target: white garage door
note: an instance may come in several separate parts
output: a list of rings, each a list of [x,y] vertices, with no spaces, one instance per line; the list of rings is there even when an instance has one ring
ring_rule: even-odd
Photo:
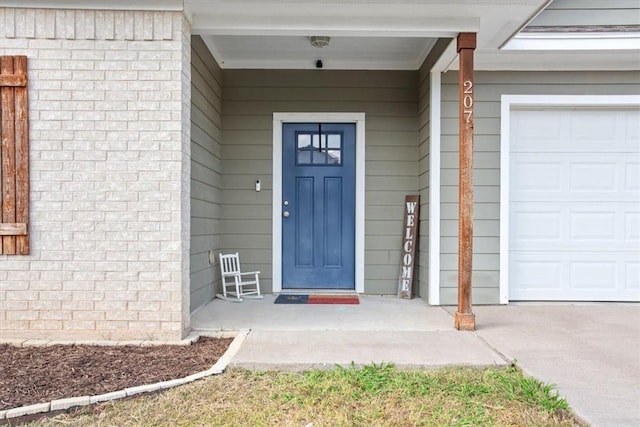
[[[635,301],[640,300],[640,110],[628,107],[618,109],[604,108],[517,110],[511,111],[510,170],[509,294],[511,300]]]

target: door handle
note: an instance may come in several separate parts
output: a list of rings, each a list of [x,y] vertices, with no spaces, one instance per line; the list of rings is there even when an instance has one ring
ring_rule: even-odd
[[[284,211],[283,213],[283,217],[288,218],[290,215],[289,211]]]

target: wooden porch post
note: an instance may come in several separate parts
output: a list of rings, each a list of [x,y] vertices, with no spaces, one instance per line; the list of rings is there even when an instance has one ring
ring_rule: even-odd
[[[459,201],[458,272],[458,305],[455,317],[455,327],[459,330],[475,330],[475,316],[472,312],[471,301],[472,286],[473,226],[473,140],[474,118],[474,68],[473,59],[476,46],[476,33],[459,33],[457,40],[457,50],[459,57],[459,179]]]

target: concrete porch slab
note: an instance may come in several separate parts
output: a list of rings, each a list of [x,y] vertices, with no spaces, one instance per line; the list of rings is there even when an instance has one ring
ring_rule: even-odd
[[[246,300],[241,303],[219,300],[214,300],[196,311],[191,318],[191,326],[194,332],[250,329],[254,331],[261,330],[294,331],[325,331],[329,330],[368,331],[428,331],[453,330],[453,318],[441,307],[428,306],[422,299],[405,300],[394,297],[360,295],[360,305],[296,305],[274,304],[275,295],[266,295],[262,300]]]
[[[296,370],[354,364],[391,363],[404,368],[434,368],[451,365],[503,365],[508,363],[474,334],[455,330],[453,317],[442,307],[429,306],[421,299],[406,300],[390,297],[360,295],[360,305],[296,305],[274,304],[275,295],[266,295],[263,300],[247,300],[241,303],[219,300],[212,301],[192,316],[193,331],[203,333],[214,330],[230,330],[251,329],[250,333],[231,365],[251,369],[279,369]]]
[[[257,330],[251,332],[230,366],[259,370],[275,369],[284,370],[301,370],[313,368],[330,368],[336,365],[348,366],[352,363],[358,366],[374,363],[391,363],[401,368],[436,368],[452,365],[472,365],[476,366],[505,365],[507,361],[494,352],[472,333],[467,332],[447,331],[296,331]]]

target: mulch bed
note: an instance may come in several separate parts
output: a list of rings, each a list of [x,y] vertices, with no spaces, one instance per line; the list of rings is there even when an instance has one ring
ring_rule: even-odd
[[[212,338],[202,337],[194,344],[185,346],[169,345],[138,347],[132,346],[56,345],[44,347],[17,347],[6,344],[0,345],[0,410],[7,409],[64,398],[100,394],[121,390],[125,388],[143,385],[180,378],[209,369],[224,354],[232,340],[231,338]]]

